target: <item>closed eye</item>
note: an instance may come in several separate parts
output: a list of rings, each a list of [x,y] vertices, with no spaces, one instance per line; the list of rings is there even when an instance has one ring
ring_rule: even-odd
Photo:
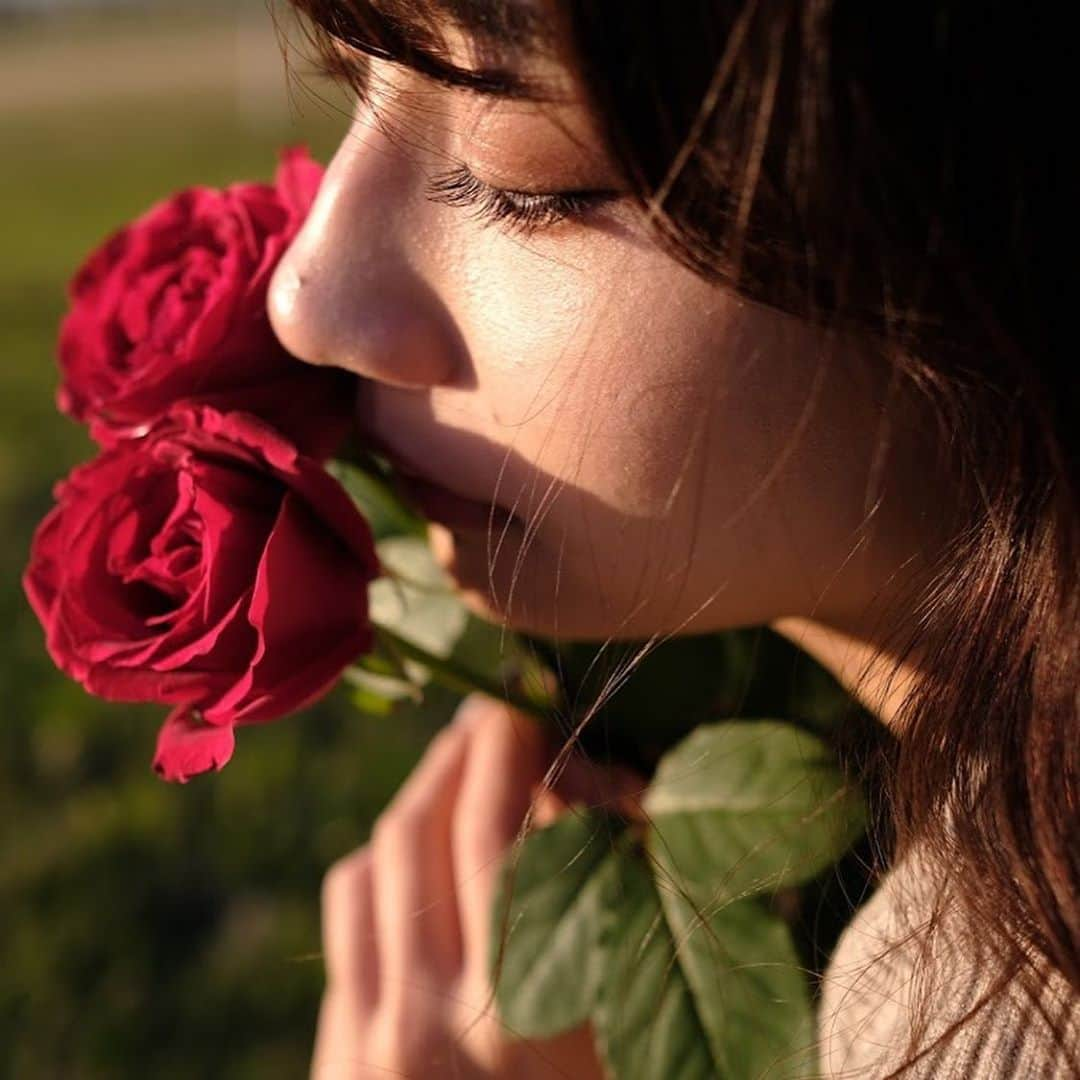
[[[438,174],[428,182],[426,194],[430,200],[453,206],[472,208],[475,216],[486,221],[506,224],[514,231],[529,234],[568,220],[582,221],[598,208],[619,198],[619,193],[612,190],[582,190],[542,193],[498,188],[481,181],[463,163]]]
[[[597,208],[620,199],[620,192],[608,189],[563,191],[542,193],[499,188],[481,181],[462,163],[431,177],[426,188],[426,196],[432,201],[454,206],[471,208],[474,217],[489,223],[501,224],[518,233],[528,235],[567,221],[585,221]],[[339,84],[346,83],[363,101],[369,85],[371,58],[338,41],[336,49],[323,51],[315,57],[315,74]]]

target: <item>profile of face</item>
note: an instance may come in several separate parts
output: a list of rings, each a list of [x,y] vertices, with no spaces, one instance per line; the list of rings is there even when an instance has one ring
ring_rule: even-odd
[[[447,87],[386,61],[372,60],[370,90],[332,162],[309,220],[278,268],[270,293],[270,316],[283,342],[303,361],[341,366],[362,376],[357,406],[360,429],[410,474],[417,500],[432,519],[435,551],[476,611],[518,628],[568,639],[714,630],[801,615],[846,627],[861,623],[926,547],[940,515],[931,455],[917,409],[900,394],[886,362],[865,349],[702,280],[663,251],[613,166],[569,64],[545,55],[532,71],[558,90],[555,102],[486,97]],[[615,192],[609,197],[544,198],[566,192]]]

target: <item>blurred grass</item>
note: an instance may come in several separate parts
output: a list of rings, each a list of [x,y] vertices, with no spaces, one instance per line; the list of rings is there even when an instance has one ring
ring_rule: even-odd
[[[391,723],[361,716],[338,693],[301,718],[241,732],[235,759],[223,773],[182,787],[161,784],[148,769],[160,711],[99,703],[54,671],[19,584],[33,529],[50,506],[50,485],[92,450],[80,429],[54,412],[54,343],[66,282],[81,259],[105,234],[180,186],[271,176],[279,146],[305,140],[324,161],[345,127],[342,117],[299,94],[303,115],[292,114],[268,19],[256,6],[251,18],[190,11],[25,22],[0,29],[0,129],[5,154],[0,176],[4,256],[0,263],[0,619],[6,629],[0,643],[0,911],[0,1077],[297,1077],[306,1071],[322,977],[318,928],[319,882],[329,863],[358,844],[452,702],[433,698],[426,712],[401,712]],[[45,71],[50,93],[20,93],[19,79],[40,81]],[[123,57],[131,57],[131,79],[116,74]],[[145,79],[156,58],[171,70]]]

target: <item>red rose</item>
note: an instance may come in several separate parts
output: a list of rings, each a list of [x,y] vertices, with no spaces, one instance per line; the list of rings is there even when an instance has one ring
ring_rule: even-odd
[[[256,414],[274,424],[307,453],[323,459],[335,451],[349,423],[351,378],[344,372],[307,365],[290,356],[274,337],[266,310],[266,292],[274,268],[302,224],[321,181],[322,168],[303,151],[295,149],[284,153],[274,185],[239,183],[224,189],[190,188],[161,203],[106,241],[82,266],[71,285],[71,308],[60,329],[59,356],[64,379],[57,398],[61,411],[92,424],[93,436],[106,445],[142,429],[179,400],[198,401],[224,411],[237,409]]]
[[[48,650],[57,665],[93,693],[112,700],[160,702],[178,706],[162,728],[154,768],[176,781],[226,762],[233,751],[232,725],[266,721],[302,707],[327,691],[347,664],[372,646],[366,591],[379,570],[370,529],[342,488],[318,465],[253,416],[180,406],[140,438],[122,441],[57,485],[57,505],[37,530],[23,586],[46,632]]]

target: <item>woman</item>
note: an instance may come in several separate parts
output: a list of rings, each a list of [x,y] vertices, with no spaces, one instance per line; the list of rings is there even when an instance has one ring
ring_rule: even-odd
[[[356,114],[306,226],[278,270],[269,300],[276,331],[299,358],[361,373],[360,423],[403,470],[433,526],[433,545],[475,610],[517,628],[567,638],[637,637],[769,623],[829,666],[897,734],[897,753],[884,764],[897,861],[833,954],[819,1011],[822,1067],[828,1076],[1068,1076],[1080,1073],[1080,859],[1078,830],[1076,442],[1066,421],[1069,381],[1051,259],[1062,139],[1052,108],[1066,59],[1060,30],[998,4],[869,5],[826,0],[605,5],[585,0],[296,0],[330,69],[360,91]],[[552,751],[529,723],[482,699],[470,699],[377,825],[372,842],[330,872],[323,904],[328,982],[315,1057],[316,1076],[601,1076],[586,1031],[546,1044],[514,1042],[491,1015],[486,977],[487,913],[499,858],[518,830]],[[540,804],[550,816],[586,782],[567,775]]]

